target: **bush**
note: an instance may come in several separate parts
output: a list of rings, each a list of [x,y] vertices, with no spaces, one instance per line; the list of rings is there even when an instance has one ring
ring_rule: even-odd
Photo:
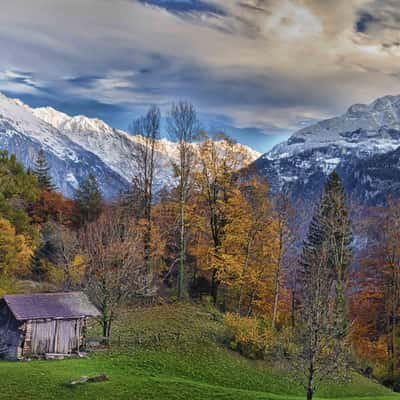
[[[245,356],[250,358],[259,359],[265,358],[265,355],[273,345],[273,334],[272,329],[268,329],[264,321],[254,318],[242,317],[237,314],[229,313],[225,315],[224,321],[230,332],[230,347],[234,350],[238,351]]]
[[[231,349],[239,352],[245,356],[254,359],[280,359],[283,357],[287,357],[295,352],[295,346],[292,339],[292,334],[290,330],[286,328],[280,328],[279,331],[273,331],[270,320],[251,317],[242,317],[237,314],[229,313],[225,315],[224,321],[229,331],[229,345]]]

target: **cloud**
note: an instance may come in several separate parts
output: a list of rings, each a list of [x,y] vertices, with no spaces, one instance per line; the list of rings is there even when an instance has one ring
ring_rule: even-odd
[[[106,105],[122,120],[156,102],[165,110],[172,101],[182,98],[191,100],[204,115],[225,116],[239,129],[251,127],[267,133],[286,132],[302,126],[305,121],[312,121],[342,112],[352,103],[370,101],[381,95],[399,92],[400,67],[397,62],[400,51],[399,25],[400,13],[394,0],[231,0],[62,0],[55,2],[44,1],[14,0],[3,5],[0,17],[0,49],[3,69],[0,78],[0,90],[37,96],[43,101],[56,102],[62,97],[64,106],[72,104],[96,104],[103,116]]]
[[[167,9],[168,11],[180,14],[181,13],[195,13],[218,14],[223,14],[222,8],[221,8],[216,4],[213,5],[206,1],[196,0],[137,0],[141,3],[147,5],[154,6]]]
[[[40,94],[40,82],[34,78],[34,74],[27,72],[15,70],[5,70],[0,72],[0,85],[4,90],[19,93],[23,93]]]

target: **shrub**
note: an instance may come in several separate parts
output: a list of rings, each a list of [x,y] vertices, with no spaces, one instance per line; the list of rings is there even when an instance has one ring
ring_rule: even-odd
[[[274,337],[272,330],[267,327],[264,321],[256,318],[242,317],[237,314],[229,313],[224,316],[225,317],[224,321],[230,332],[230,347],[234,350],[238,351],[245,356],[256,359],[265,358],[265,354],[273,347]]]
[[[267,358],[280,360],[283,357],[287,357],[295,353],[295,346],[292,338],[292,334],[290,329],[282,327],[277,331],[272,330],[271,321],[266,319],[251,317],[242,317],[237,314],[229,313],[225,315],[224,321],[229,333],[229,345],[231,349],[238,351],[244,356],[255,359],[265,359]]]

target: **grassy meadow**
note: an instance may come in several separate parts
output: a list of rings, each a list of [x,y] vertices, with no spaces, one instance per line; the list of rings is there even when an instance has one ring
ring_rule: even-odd
[[[0,380],[2,384],[0,399],[72,399],[76,400],[121,399],[156,400],[203,400],[208,399],[231,400],[296,400],[305,398],[304,390],[293,382],[286,371],[274,368],[262,362],[249,360],[227,349],[221,343],[225,329],[218,314],[205,308],[188,305],[163,305],[124,313],[115,325],[114,339],[110,349],[98,349],[90,354],[90,358],[50,361],[0,362]],[[330,384],[323,386],[317,394],[317,398],[326,399],[400,400],[400,396],[377,384],[354,373],[352,382],[344,384]],[[110,381],[95,383],[90,383],[69,387],[67,383],[82,376],[90,376],[105,373]],[[98,329],[94,327],[89,333],[95,337]]]

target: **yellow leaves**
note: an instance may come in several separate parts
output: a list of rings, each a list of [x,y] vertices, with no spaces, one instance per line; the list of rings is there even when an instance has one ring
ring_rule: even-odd
[[[230,328],[233,333],[235,338],[238,342],[245,343],[252,343],[260,341],[260,334],[259,330],[258,321],[254,318],[240,317],[239,315],[231,313],[227,313],[225,317],[225,324]]]
[[[278,244],[277,223],[273,218],[269,201],[267,196],[268,188],[266,184],[255,179],[248,182],[244,188],[236,188],[232,191],[232,195],[227,202],[225,211],[227,223],[224,229],[224,233],[216,260],[218,268],[218,277],[224,284],[240,293],[241,307],[245,306],[248,309],[252,309],[264,314],[272,312],[271,306],[273,294],[273,285],[275,273],[277,268]]]
[[[258,357],[266,352],[274,343],[274,333],[270,327],[269,329],[270,324],[267,324],[263,321],[257,318],[241,317],[237,314],[231,313],[226,313],[224,320],[225,324],[231,332],[232,338],[231,347],[238,350],[247,356]]]
[[[42,262],[42,267],[44,280],[52,284],[54,284],[58,286],[62,284],[63,283],[65,278],[63,270],[57,266],[45,259],[43,259]]]
[[[3,218],[0,218],[0,274],[10,277],[21,277],[27,274],[29,271],[30,260],[32,255],[32,250],[28,245],[24,236],[25,235],[17,235],[15,229],[9,221]]]
[[[70,266],[69,273],[69,278],[72,285],[78,285],[83,280],[85,273],[85,260],[83,255],[77,254],[74,258]]]
[[[273,213],[268,194],[269,189],[266,182],[257,177],[242,179],[238,171],[243,165],[245,156],[228,138],[222,138],[222,146],[206,137],[199,147],[199,168],[194,171],[194,191],[191,206],[188,212],[192,240],[189,244],[189,253],[196,258],[197,268],[203,271],[211,278],[213,287],[219,287],[224,294],[225,307],[249,314],[253,312],[266,312],[266,303],[271,304],[274,290],[275,275],[279,262],[279,225]]]

